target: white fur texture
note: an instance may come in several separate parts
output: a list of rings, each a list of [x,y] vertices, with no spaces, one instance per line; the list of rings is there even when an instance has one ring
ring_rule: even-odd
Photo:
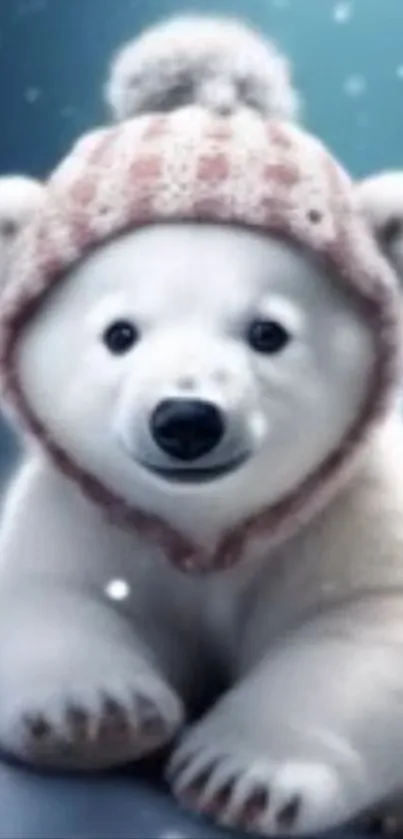
[[[42,204],[44,194],[42,185],[35,180],[21,175],[5,175],[0,178],[0,287],[6,278],[7,266],[18,236],[29,222]]]
[[[191,104],[199,104],[214,112],[229,114],[243,107],[249,107],[267,116],[295,119],[299,112],[299,98],[293,87],[290,65],[273,42],[265,40],[251,28],[236,20],[187,15],[166,21],[150,29],[118,52],[112,64],[106,90],[106,99],[116,118],[122,120],[141,113],[156,111],[169,111]]]
[[[403,285],[403,171],[388,171],[369,177],[359,184],[357,193],[359,199],[371,225],[375,231],[381,245],[391,260]]]

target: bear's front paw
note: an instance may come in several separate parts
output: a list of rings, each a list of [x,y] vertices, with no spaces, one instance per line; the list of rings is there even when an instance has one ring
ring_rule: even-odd
[[[187,808],[203,814],[224,826],[270,837],[283,835],[300,836],[330,829],[343,821],[349,807],[345,794],[345,784],[335,768],[327,764],[310,760],[293,759],[292,754],[283,760],[271,759],[270,751],[249,751],[246,743],[242,743],[234,732],[233,741],[223,742],[217,729],[214,738],[203,741],[201,726],[194,738],[191,731],[174,754],[168,768],[168,779],[178,800]]]
[[[78,652],[75,667],[70,661],[63,671],[62,662],[46,667],[29,667],[29,678],[18,680],[8,689],[3,684],[0,711],[0,739],[4,749],[18,758],[38,765],[60,768],[89,770],[106,768],[138,759],[159,749],[169,742],[182,724],[183,710],[181,702],[169,687],[156,675],[138,661],[115,653],[105,659],[103,669],[96,665],[96,656],[83,663]]]

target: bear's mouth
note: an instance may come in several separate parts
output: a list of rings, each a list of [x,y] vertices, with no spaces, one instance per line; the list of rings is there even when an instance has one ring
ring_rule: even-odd
[[[246,452],[236,458],[226,463],[211,467],[200,467],[176,468],[171,466],[161,467],[145,462],[141,462],[141,466],[149,472],[162,480],[178,484],[199,484],[212,482],[221,478],[225,477],[238,470],[243,466],[250,456],[250,452]]]

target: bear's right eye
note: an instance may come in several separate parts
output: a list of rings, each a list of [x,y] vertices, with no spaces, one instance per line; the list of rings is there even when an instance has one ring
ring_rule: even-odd
[[[108,350],[115,355],[122,355],[130,351],[137,342],[139,338],[139,334],[138,330],[134,324],[127,320],[122,319],[114,322],[106,329],[103,335],[103,341]]]
[[[248,333],[248,341],[250,346],[257,352],[268,355],[272,355],[280,353],[287,346],[291,339],[291,337],[286,329],[279,323],[273,320],[255,320],[250,326]]]

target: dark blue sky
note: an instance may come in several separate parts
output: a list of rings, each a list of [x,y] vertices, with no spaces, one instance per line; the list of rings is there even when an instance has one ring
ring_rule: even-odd
[[[164,14],[182,9],[198,8],[203,10],[236,12],[275,37],[291,56],[295,64],[296,75],[308,101],[308,124],[324,138],[356,175],[388,166],[403,166],[403,0],[257,0],[205,0],[183,3],[178,0],[24,0],[0,0],[0,171],[24,170],[37,174],[44,174],[67,149],[76,135],[91,125],[105,118],[102,102],[102,84],[109,57],[122,41],[134,35],[140,28]]]

